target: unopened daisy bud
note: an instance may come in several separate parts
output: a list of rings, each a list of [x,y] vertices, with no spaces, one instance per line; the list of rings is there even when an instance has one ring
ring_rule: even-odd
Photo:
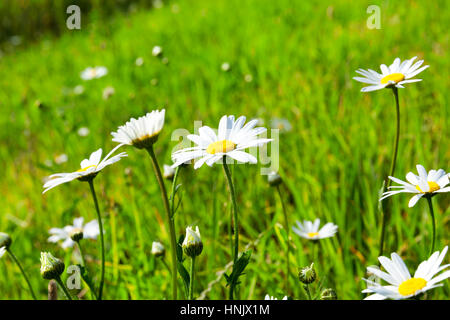
[[[186,235],[182,244],[183,249],[186,255],[193,257],[200,255],[203,249],[203,243],[202,243],[200,234],[198,226],[196,227],[195,232],[192,227],[191,228],[190,226],[186,228]]]
[[[81,228],[74,228],[70,233],[70,237],[73,241],[77,242],[83,239],[84,236],[83,231]]]
[[[41,262],[41,266],[40,271],[43,278],[47,280],[58,279],[63,272],[65,268],[65,266],[63,262],[59,259],[53,256],[51,253],[47,252],[41,252],[41,256],[40,260]]]
[[[3,247],[5,247],[5,249],[8,249],[12,242],[12,241],[11,237],[7,234],[2,232],[0,232],[0,248]]]
[[[298,275],[301,282],[305,284],[309,284],[313,283],[316,279],[316,272],[314,268],[314,263],[313,263],[309,266],[305,267],[300,270]]]
[[[175,169],[168,165],[164,164],[163,168],[164,170],[164,171],[163,175],[165,179],[169,180],[173,180],[175,172]]]
[[[152,244],[152,248],[151,253],[156,257],[164,256],[165,252],[165,248],[162,243],[155,241]]]
[[[329,288],[322,290],[322,292],[320,298],[320,300],[335,300],[337,299],[337,295],[335,291],[333,289]]]
[[[267,180],[268,178],[268,183],[272,186],[277,186],[281,184],[282,180],[280,176],[277,172],[273,171],[271,171],[268,175]]]

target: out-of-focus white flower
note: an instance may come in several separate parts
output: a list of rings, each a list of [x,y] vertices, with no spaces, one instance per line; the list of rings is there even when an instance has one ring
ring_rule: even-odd
[[[106,87],[103,91],[102,96],[104,100],[106,100],[110,98],[111,96],[115,94],[115,89],[113,87],[110,86]]]
[[[247,74],[244,76],[244,80],[247,82],[252,82],[253,78],[251,74]]]
[[[51,235],[48,239],[49,242],[55,243],[60,241],[64,241],[61,243],[61,247],[65,249],[71,247],[73,247],[75,243],[72,239],[72,235],[75,233],[82,234],[82,239],[92,239],[96,240],[99,234],[100,234],[99,225],[97,220],[93,220],[83,225],[84,219],[83,217],[73,219],[73,225],[68,225],[61,229],[59,228],[53,228],[48,231]]]
[[[103,77],[104,76],[108,73],[108,71],[106,67],[102,66],[98,66],[94,67],[89,67],[82,71],[80,77],[84,80],[90,80]]]
[[[271,128],[276,129],[278,129],[283,132],[283,131],[288,132],[292,130],[292,126],[288,120],[287,119],[279,118],[273,118],[271,121]]]
[[[224,62],[223,64],[222,62],[221,69],[225,72],[229,71],[231,67],[229,63],[228,62]]]
[[[82,137],[88,136],[90,132],[89,128],[85,127],[81,127],[77,130],[77,134]]]
[[[165,179],[172,180],[174,178],[175,170],[175,169],[168,165],[164,164],[163,167],[163,171],[164,171],[163,175]]]
[[[155,256],[157,257],[162,256],[165,254],[165,248],[162,243],[155,241],[152,244],[152,248],[151,253]]]
[[[67,154],[61,154],[57,156],[54,159],[55,163],[59,165],[67,162],[68,161],[68,157]]]
[[[160,56],[161,55],[163,51],[162,47],[158,46],[154,46],[152,50],[152,55],[156,57]]]
[[[292,227],[293,231],[298,235],[306,239],[313,240],[317,240],[334,236],[337,231],[338,226],[332,223],[326,223],[319,231],[320,219],[318,218],[313,222],[305,220],[303,223],[296,221],[298,228]]]
[[[138,57],[135,62],[136,66],[142,66],[144,63],[144,59],[142,57]]]
[[[84,87],[82,85],[78,85],[76,86],[75,86],[73,90],[74,94],[79,95],[83,93],[84,91]]]

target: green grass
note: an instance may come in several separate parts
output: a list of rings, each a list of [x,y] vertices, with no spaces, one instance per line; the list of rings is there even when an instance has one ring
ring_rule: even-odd
[[[165,127],[155,147],[160,163],[170,163],[170,155],[177,142],[171,140],[171,132],[182,127],[192,132],[195,119],[216,128],[221,115],[231,114],[264,119],[268,128],[273,117],[288,118],[294,129],[279,135],[280,172],[285,182],[283,188],[291,225],[297,220],[320,218],[324,222],[334,222],[340,227],[337,237],[319,242],[315,264],[326,287],[335,288],[340,299],[361,299],[366,267],[377,263],[381,217],[378,211],[378,191],[388,170],[395,131],[395,104],[390,90],[361,94],[362,84],[351,79],[359,67],[378,70],[380,63],[390,64],[396,56],[406,59],[417,55],[431,67],[420,75],[423,81],[400,89],[401,118],[401,136],[396,176],[402,178],[419,163],[429,169],[448,168],[450,153],[448,147],[449,104],[448,24],[450,12],[447,1],[320,1],[177,1],[179,12],[175,13],[171,4],[162,8],[102,20],[91,14],[91,24],[82,26],[81,31],[67,31],[59,38],[48,37],[37,44],[26,46],[0,58],[0,116],[1,166],[0,229],[13,237],[12,249],[21,260],[40,298],[46,299],[47,284],[39,275],[40,251],[50,251],[69,265],[77,262],[71,252],[47,242],[49,228],[66,226],[78,215],[90,220],[96,217],[88,185],[75,181],[56,188],[42,196],[42,179],[52,173],[76,171],[81,160],[101,146],[106,152],[114,147],[110,133],[130,118],[158,108],[166,108]],[[127,147],[129,157],[106,169],[95,179],[106,228],[107,263],[104,295],[106,299],[163,299],[171,296],[170,276],[166,268],[150,254],[152,240],[160,240],[169,248],[168,228],[157,184],[148,155],[143,151]],[[236,165],[233,170],[240,209],[240,249],[258,239],[241,286],[240,299],[263,299],[265,294],[284,296],[284,243],[279,233],[284,218],[277,196],[260,173],[260,166]],[[188,224],[199,225],[204,243],[204,251],[197,260],[196,295],[203,291],[231,259],[227,232],[231,205],[221,165],[195,170],[191,166],[181,172],[183,203],[176,217],[176,234],[181,235]],[[426,201],[421,201],[413,208],[406,207],[410,196],[399,195],[392,198],[392,217],[387,230],[386,253],[397,252],[406,260],[411,271],[428,256],[431,227]],[[2,299],[30,299],[19,269],[5,256],[0,263]],[[296,277],[297,268],[311,263],[311,245],[291,232],[293,244],[291,296],[303,300],[304,293]],[[438,232],[437,249],[441,250],[449,241],[449,196],[444,194],[434,198]],[[85,242],[84,247],[91,273],[99,276],[99,242]],[[109,70],[107,77],[85,82],[78,75],[85,67],[104,64]],[[381,30],[368,30],[366,8],[372,4],[381,5]],[[206,299],[220,299],[228,296],[223,277],[206,295]],[[429,293],[427,298],[448,299],[450,291],[448,282]],[[161,45],[170,62],[167,66],[151,55],[153,45]],[[63,153],[69,156],[66,164],[47,166],[45,161]],[[67,94],[67,89],[81,84],[86,88],[82,95]],[[115,87],[115,94],[108,100],[102,99],[102,90],[108,86]],[[79,137],[77,129],[86,126],[91,130],[87,137]],[[231,72],[224,72],[219,68],[225,60],[231,64]],[[144,63],[140,68],[135,65],[136,57],[143,57]],[[250,83],[243,80],[248,73],[254,78]]]

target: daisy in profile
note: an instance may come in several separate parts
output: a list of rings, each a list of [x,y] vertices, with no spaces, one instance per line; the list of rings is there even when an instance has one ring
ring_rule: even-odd
[[[319,229],[320,223],[320,219],[318,218],[313,222],[304,220],[303,225],[300,221],[296,221],[297,227],[292,227],[293,231],[298,235],[306,239],[313,240],[317,240],[327,238],[334,236],[337,231],[338,226],[332,223],[328,223],[324,225],[321,229]]]
[[[413,207],[422,197],[430,197],[440,193],[450,192],[450,186],[446,186],[450,183],[448,174],[443,169],[435,170],[430,170],[428,173],[422,165],[418,164],[416,167],[419,175],[416,175],[410,171],[406,176],[407,182],[401,180],[391,176],[388,178],[401,185],[398,186],[393,186],[389,187],[390,191],[385,192],[380,199],[380,201],[395,194],[404,193],[410,193],[415,194],[410,200],[408,204],[409,207]]]
[[[63,241],[60,246],[65,249],[75,246],[75,241],[73,239],[77,240],[86,239],[91,239],[96,240],[100,233],[98,221],[97,220],[93,220],[83,225],[84,219],[83,217],[73,219],[73,225],[68,225],[61,229],[59,228],[53,228],[48,231],[51,235],[48,239],[48,241],[54,243],[61,241]]]
[[[139,149],[152,147],[151,146],[156,142],[161,131],[163,129],[165,117],[165,109],[160,110],[155,110],[137,119],[132,118],[123,125],[118,128],[117,132],[112,132],[113,139],[112,140],[119,143],[134,146]]]
[[[73,180],[77,179],[81,181],[88,181],[92,179],[103,169],[107,166],[112,164],[118,161],[123,157],[128,155],[124,152],[123,152],[112,157],[111,156],[121,145],[114,147],[114,149],[101,161],[102,150],[101,148],[94,152],[90,155],[89,159],[85,159],[80,163],[81,168],[75,172],[67,173],[59,173],[51,175],[48,180],[44,185],[44,193],[57,186],[61,184],[69,182]]]
[[[1,247],[0,250],[0,257],[1,259],[6,252],[6,247]]]
[[[102,66],[97,66],[95,67],[89,67],[82,71],[80,75],[80,77],[84,80],[90,80],[103,77],[104,76],[108,73],[108,71],[106,67]]]
[[[245,124],[246,117],[242,116],[235,120],[235,116],[228,116],[224,115],[219,122],[218,135],[208,126],[199,127],[199,135],[191,134],[186,137],[197,145],[197,146],[176,151],[172,155],[172,159],[175,163],[171,166],[174,168],[186,162],[197,159],[194,165],[194,169],[198,169],[205,163],[209,166],[228,157],[243,163],[257,163],[257,159],[252,155],[243,150],[253,147],[261,146],[273,140],[273,139],[258,138],[258,135],[265,133],[268,129],[261,127],[255,127],[257,120],[252,120]]]
[[[391,253],[391,259],[383,256],[377,258],[386,271],[385,272],[373,267],[368,267],[367,271],[376,277],[387,282],[390,285],[383,286],[378,283],[365,279],[369,287],[361,292],[366,293],[373,293],[364,300],[407,299],[416,296],[431,289],[438,287],[443,286],[442,281],[450,277],[450,270],[440,273],[442,271],[448,268],[449,264],[440,266],[447,252],[448,248],[447,245],[441,252],[437,251],[432,254],[428,260],[422,262],[418,267],[412,278],[408,269],[403,261],[397,253]]]
[[[383,64],[380,67],[382,74],[370,69],[367,70],[359,69],[355,72],[363,76],[361,77],[354,77],[353,79],[360,82],[371,85],[361,89],[362,92],[368,92],[386,88],[389,87],[404,88],[404,84],[421,81],[423,79],[411,79],[429,67],[428,65],[421,67],[424,61],[425,60],[420,60],[413,64],[414,60],[418,57],[414,57],[403,62],[397,57],[389,67]]]
[[[275,297],[271,296],[267,294],[266,295],[264,299],[265,300],[279,300]],[[283,300],[287,300],[287,296],[285,296],[281,299]]]

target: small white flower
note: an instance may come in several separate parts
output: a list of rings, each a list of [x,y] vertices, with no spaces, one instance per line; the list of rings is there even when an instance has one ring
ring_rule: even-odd
[[[152,55],[156,57],[161,55],[163,50],[162,47],[158,46],[154,46],[152,50]]]
[[[6,247],[1,247],[0,250],[0,258],[2,258],[2,257],[6,252]]]
[[[380,67],[382,74],[370,69],[367,70],[359,69],[356,72],[364,77],[353,77],[354,80],[365,83],[370,84],[370,86],[361,89],[362,92],[368,92],[394,86],[398,88],[404,88],[403,84],[421,81],[423,79],[410,79],[429,67],[428,65],[418,68],[423,64],[424,60],[420,60],[413,64],[414,60],[418,57],[413,57],[412,59],[401,62],[400,58],[396,58],[392,64],[388,67],[383,64]]]
[[[380,200],[380,201],[390,196],[400,193],[411,193],[416,194],[410,200],[408,206],[413,207],[422,196],[432,196],[438,193],[450,192],[450,186],[446,187],[450,182],[448,174],[443,169],[435,170],[430,170],[428,173],[422,165],[418,164],[416,167],[419,174],[418,176],[410,172],[406,175],[406,178],[409,183],[403,181],[394,177],[389,176],[389,179],[401,185],[399,186],[392,186],[388,189],[396,189],[398,190],[384,192]]]
[[[296,221],[298,228],[292,227],[293,231],[299,236],[307,239],[314,240],[322,239],[334,236],[337,231],[338,226],[332,223],[326,223],[319,231],[320,219],[318,218],[313,222],[305,220],[303,223]]]
[[[162,243],[155,241],[152,244],[152,246],[151,253],[156,256],[160,256],[164,254],[165,250],[165,249]]]
[[[279,300],[275,297],[271,296],[267,294],[266,295],[264,300]],[[287,296],[285,296],[281,299],[283,300],[287,300]]]
[[[164,125],[165,109],[160,110],[155,110],[137,119],[132,118],[124,125],[119,127],[117,131],[110,133],[113,137],[112,141],[118,142],[123,144],[132,145],[138,148],[148,147],[156,141]]]
[[[271,121],[271,128],[275,129],[279,129],[279,130],[284,132],[288,132],[292,130],[292,126],[288,120],[287,119],[279,118],[273,118]]]
[[[364,299],[366,300],[405,299],[412,297],[429,290],[444,285],[440,282],[450,277],[450,270],[444,272],[438,275],[437,274],[450,266],[449,264],[441,266],[448,249],[447,245],[440,254],[439,251],[434,252],[428,260],[421,262],[412,278],[408,269],[400,256],[396,253],[391,253],[391,259],[383,256],[379,257],[378,260],[387,272],[384,272],[376,268],[368,267],[367,271],[373,274],[377,277],[389,283],[389,286],[383,286],[375,282],[365,279],[369,287],[361,292],[366,293],[374,293]]]
[[[100,234],[99,225],[97,220],[93,220],[83,225],[84,219],[83,217],[73,219],[73,225],[68,225],[61,229],[59,228],[53,228],[48,231],[51,235],[48,239],[48,241],[54,243],[62,241],[61,247],[65,249],[74,246],[75,242],[71,238],[71,234],[74,232],[83,232],[83,239],[92,239],[96,240],[99,234]]]
[[[80,77],[84,80],[90,80],[103,77],[104,76],[108,73],[108,71],[106,67],[100,66],[96,66],[98,67],[89,67],[82,71]]]
[[[54,159],[55,163],[59,165],[67,162],[68,161],[68,157],[67,154],[61,154],[57,156]]]
[[[135,62],[136,66],[142,66],[144,63],[144,59],[142,57],[138,57]]]
[[[177,151],[172,154],[172,159],[175,163],[171,167],[176,167],[188,161],[199,158],[201,158],[195,162],[194,169],[198,169],[205,163],[210,166],[219,161],[226,156],[243,163],[257,163],[257,159],[251,154],[244,152],[246,148],[261,146],[273,140],[269,139],[257,138],[257,136],[267,131],[267,129],[262,127],[254,128],[258,120],[251,120],[244,126],[247,117],[242,116],[235,120],[234,116],[228,116],[224,115],[221,119],[219,124],[218,135],[208,126],[199,127],[199,135],[191,134],[186,137],[198,145],[192,148],[188,148]]]
[[[86,127],[82,127],[78,129],[77,134],[82,137],[88,136],[90,132],[89,128]]]
[[[100,161],[102,153],[102,149],[101,148],[91,154],[89,159],[85,159],[80,163],[81,169],[74,172],[68,173],[60,173],[54,174],[49,176],[49,180],[43,186],[45,190],[42,192],[44,193],[53,188],[61,184],[77,179],[81,180],[81,181],[93,178],[104,168],[118,161],[123,157],[128,155],[124,152],[120,153],[112,157],[110,156],[123,144],[120,144],[113,149],[104,159]]]
[[[251,74],[247,74],[244,76],[244,80],[247,82],[252,82],[253,78]]]
[[[75,86],[73,90],[74,94],[79,95],[83,93],[84,91],[84,87],[82,85],[78,85],[76,86]]]
[[[102,97],[105,100],[109,99],[111,96],[115,94],[115,89],[113,87],[109,86],[107,87],[103,90]]]
[[[230,70],[231,67],[229,63],[227,62],[223,62],[225,63],[222,63],[221,67],[222,71],[226,72]]]
[[[201,243],[201,237],[198,226],[196,226],[195,230],[190,226],[189,225],[186,229],[186,235],[182,244],[183,247],[193,245],[197,245]]]

